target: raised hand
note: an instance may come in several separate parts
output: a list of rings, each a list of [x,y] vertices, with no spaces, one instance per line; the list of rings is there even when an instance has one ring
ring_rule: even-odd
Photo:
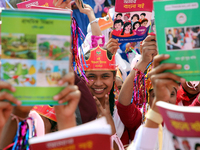
[[[164,71],[169,70],[174,70],[181,69],[181,65],[176,64],[164,63],[160,64],[160,62],[169,58],[171,56],[167,55],[159,55],[154,58],[154,68],[150,71],[149,76],[153,85],[155,95],[155,99],[153,103],[153,106],[155,106],[155,102],[160,101],[170,102],[170,100],[171,92],[174,87],[178,89],[179,88],[179,84],[176,82],[185,82],[185,79],[182,78],[172,73],[168,72],[164,72]],[[173,103],[172,101],[171,103]]]
[[[140,49],[142,57],[141,56],[142,61],[144,61],[148,63],[150,63],[157,54],[157,45],[155,40],[155,36],[151,35],[147,36],[146,38],[142,43],[140,47]]]
[[[0,133],[1,131],[1,130],[7,121],[12,111],[13,107],[11,104],[12,103],[17,105],[21,105],[21,102],[19,101],[14,97],[10,94],[4,91],[1,91],[0,94]],[[6,89],[12,91],[10,92],[15,92],[15,88],[13,87],[8,83],[1,81],[0,82],[0,90]]]
[[[63,0],[53,0],[53,5],[58,8],[61,8],[65,9],[66,8],[71,9],[71,0],[67,0],[63,2]]]
[[[84,4],[83,5],[81,0],[80,0],[75,0],[75,2],[80,12],[86,14],[87,15],[91,15],[89,14],[93,13],[93,10],[90,5],[86,4]],[[82,5],[85,7],[83,9]]]
[[[116,53],[119,48],[119,44],[117,39],[110,38],[106,45],[106,49],[110,51],[112,54],[116,54]]]
[[[67,82],[68,84],[65,89],[58,94],[59,95],[54,96],[54,100],[58,100],[60,104],[67,102],[68,102],[68,104],[55,106],[54,107],[56,114],[58,126],[59,131],[60,130],[75,126],[76,124],[75,115],[75,111],[78,105],[80,98],[81,94],[79,90],[78,91],[78,86],[74,85],[75,78],[74,73],[75,72],[71,72],[64,76],[62,80],[59,81],[59,84],[62,85]]]
[[[109,97],[106,93],[105,98],[105,103],[104,107],[103,107],[98,99],[94,96],[94,98],[96,102],[98,113],[97,119],[98,118],[99,118],[103,116],[105,116],[108,124],[110,124],[112,129],[112,135],[116,133],[116,131],[114,123],[112,116],[110,112]]]

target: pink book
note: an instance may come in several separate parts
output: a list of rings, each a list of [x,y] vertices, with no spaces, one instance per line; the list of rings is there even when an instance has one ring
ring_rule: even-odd
[[[53,7],[54,7],[53,2],[53,0],[30,0],[28,1],[27,1],[20,3],[17,4],[17,7],[21,9],[30,9],[32,5],[38,6]]]
[[[34,9],[43,9],[54,10],[67,11],[66,9],[57,8],[53,7],[50,7],[40,6],[33,5],[29,8]]]

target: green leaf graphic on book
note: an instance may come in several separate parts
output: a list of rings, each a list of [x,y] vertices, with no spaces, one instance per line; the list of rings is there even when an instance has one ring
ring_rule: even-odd
[[[5,73],[3,73],[3,78],[6,80],[11,79],[11,77]]]

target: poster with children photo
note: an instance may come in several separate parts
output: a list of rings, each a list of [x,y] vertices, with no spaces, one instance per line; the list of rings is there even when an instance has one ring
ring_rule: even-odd
[[[136,42],[144,40],[148,34],[151,22],[152,11],[152,7],[153,5],[152,0],[148,1],[140,0],[142,1],[133,0],[127,1],[123,0],[125,1],[116,0],[115,15],[113,29],[112,34],[112,38],[118,39],[118,42],[121,43],[132,42]]]

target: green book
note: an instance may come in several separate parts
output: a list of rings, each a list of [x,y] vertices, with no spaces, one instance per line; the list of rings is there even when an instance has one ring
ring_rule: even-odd
[[[178,70],[169,70],[173,73],[184,78],[188,81],[200,81],[200,19],[197,18],[200,13],[200,0],[167,0],[163,1],[154,1],[155,20],[156,28],[157,41],[159,54],[169,54],[171,58],[162,63],[174,63],[182,65],[182,69]]]
[[[59,103],[53,100],[53,96],[54,96],[63,90],[66,85],[62,86],[62,87],[58,85],[58,81],[69,71],[69,59],[71,40],[71,32],[70,28],[71,22],[71,12],[60,11],[28,10],[2,10],[1,17],[2,21],[1,32],[2,54],[1,59],[1,80],[5,81],[13,85],[17,89],[13,94],[16,98],[22,101],[22,105],[56,105]]]

